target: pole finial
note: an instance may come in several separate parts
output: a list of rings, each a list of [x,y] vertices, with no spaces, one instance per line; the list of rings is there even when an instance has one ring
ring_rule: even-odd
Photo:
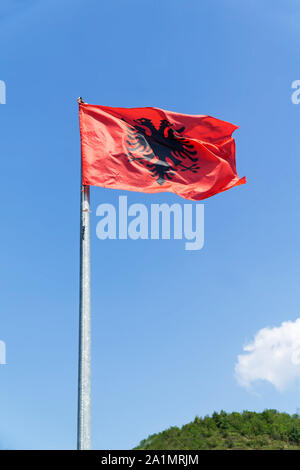
[[[84,99],[83,101],[82,97],[79,97],[77,100],[78,104],[80,104],[84,103]]]

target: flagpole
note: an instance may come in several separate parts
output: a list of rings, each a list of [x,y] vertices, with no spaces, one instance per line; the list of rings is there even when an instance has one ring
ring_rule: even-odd
[[[79,334],[79,351],[78,374],[78,413],[77,436],[77,450],[91,450],[91,319],[90,296],[90,187],[81,184],[80,224],[80,289]]]

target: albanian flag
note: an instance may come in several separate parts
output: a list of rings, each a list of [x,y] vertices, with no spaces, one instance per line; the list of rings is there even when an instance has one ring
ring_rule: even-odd
[[[151,193],[162,192],[172,192],[184,198],[195,200],[201,200],[246,182],[245,178],[240,179],[236,173],[235,152],[235,142],[232,135],[237,126],[206,115],[187,115],[150,107],[142,108],[122,108],[91,105],[79,101],[79,112],[82,156],[82,184],[102,187]]]

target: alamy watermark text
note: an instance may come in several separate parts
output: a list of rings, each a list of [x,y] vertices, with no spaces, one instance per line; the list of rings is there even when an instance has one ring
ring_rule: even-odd
[[[6,345],[4,341],[0,340],[0,365],[2,365],[6,364]]]
[[[0,80],[0,104],[6,104],[6,85],[4,81],[2,80]]]
[[[203,248],[204,244],[204,204],[183,204],[175,203],[171,205],[165,204],[150,204],[150,210],[146,205],[139,203],[135,203],[128,206],[127,196],[120,196],[118,207],[108,203],[101,204],[97,207],[96,214],[100,219],[96,227],[96,233],[98,238],[102,240],[109,239],[130,239],[135,240],[139,239],[146,240],[170,239],[179,240],[185,239],[185,250],[199,250]]]

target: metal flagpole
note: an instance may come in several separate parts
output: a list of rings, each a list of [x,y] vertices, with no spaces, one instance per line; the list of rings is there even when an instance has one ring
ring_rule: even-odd
[[[78,378],[78,417],[77,440],[77,450],[87,450],[91,449],[91,319],[90,296],[90,187],[81,184],[80,231],[80,301],[79,324],[79,355]]]

